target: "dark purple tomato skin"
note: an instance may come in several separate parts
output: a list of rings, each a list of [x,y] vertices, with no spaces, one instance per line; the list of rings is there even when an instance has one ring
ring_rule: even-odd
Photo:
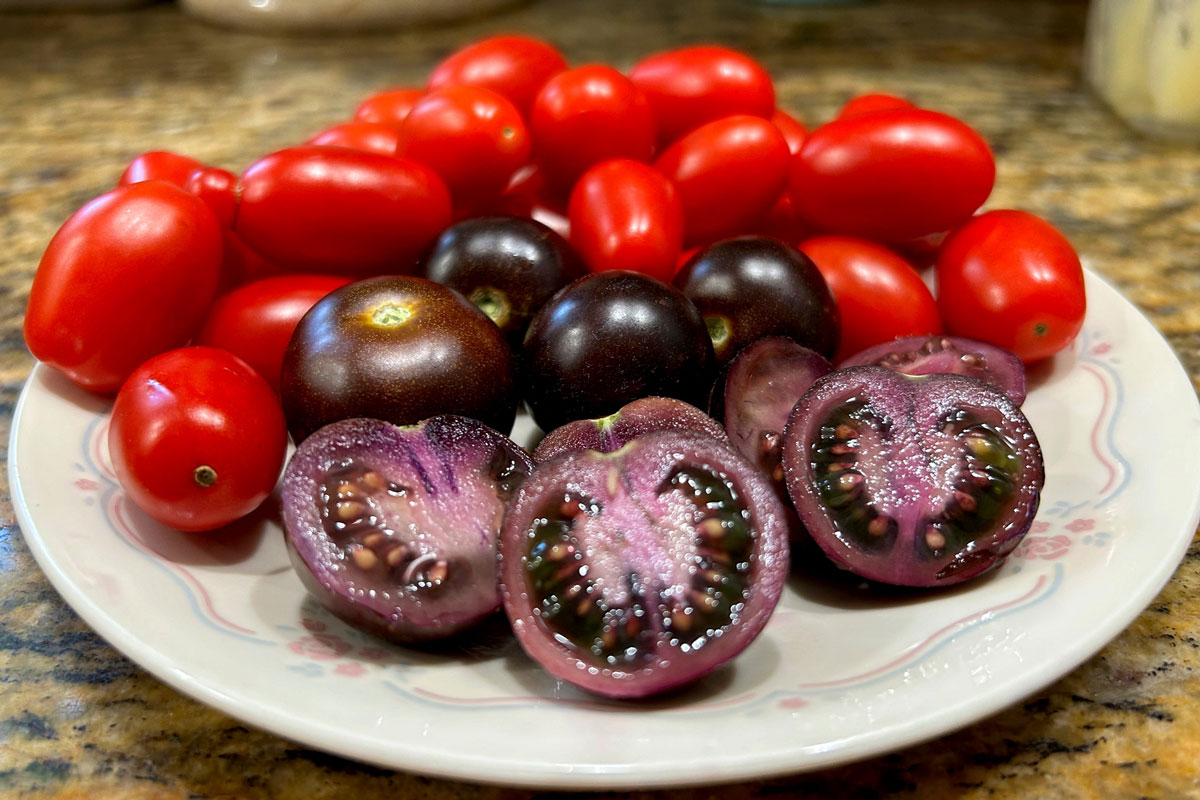
[[[535,462],[541,463],[566,452],[581,450],[592,450],[604,453],[615,452],[632,440],[658,430],[688,430],[705,434],[722,441],[729,441],[725,429],[717,420],[690,404],[673,398],[655,397],[643,397],[628,403],[613,415],[598,419],[576,420],[551,431],[537,446],[533,455]]]
[[[467,219],[448,228],[436,239],[422,266],[425,277],[455,289],[481,308],[502,331],[514,349],[519,348],[533,314],[557,291],[586,272],[582,259],[562,236],[537,221],[520,217],[497,216]]]
[[[838,349],[840,320],[836,302],[815,264],[796,248],[768,237],[747,236],[718,242],[696,253],[675,275],[672,283],[696,305],[707,324],[719,362],[727,363],[744,347],[765,336],[776,335],[786,336],[828,358]]]
[[[706,403],[716,372],[715,354],[703,320],[691,302],[676,289],[641,273],[615,270],[585,276],[564,288],[538,312],[527,331],[520,360],[521,387],[535,422],[546,432],[574,420],[599,418],[613,413],[632,400],[650,395],[673,397],[700,407]]]
[[[291,435],[298,443],[321,426],[346,418],[368,417],[409,426],[437,414],[453,414],[477,419],[505,434],[512,429],[517,401],[511,351],[497,327],[461,294],[438,283],[414,276],[382,276],[352,283],[322,298],[300,321],[286,349],[281,372],[281,396]]]

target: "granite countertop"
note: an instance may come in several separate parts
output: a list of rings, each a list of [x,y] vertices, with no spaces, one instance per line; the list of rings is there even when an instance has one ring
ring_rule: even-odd
[[[723,0],[689,2],[549,0],[458,25],[332,38],[278,38],[221,30],[187,19],[169,4],[118,13],[0,16],[0,407],[0,441],[7,442],[14,404],[33,363],[21,337],[21,318],[38,257],[56,228],[74,209],[112,185],[129,159],[147,149],[172,149],[233,170],[347,116],[361,97],[381,87],[419,83],[434,62],[459,44],[493,31],[525,31],[553,40],[575,64],[601,60],[625,67],[647,52],[686,42],[719,40],[754,53],[777,75],[780,104],[811,123],[827,118],[854,92],[895,91],[962,117],[981,130],[997,152],[999,171],[992,207],[1023,207],[1050,218],[1085,252],[1089,264],[1149,316],[1178,353],[1194,383],[1200,376],[1200,148],[1150,142],[1131,133],[1083,89],[1079,71],[1086,5],[1081,2],[937,2],[925,0],[810,6]],[[112,649],[64,604],[30,557],[5,487],[0,504],[0,796],[39,798],[522,798],[532,793],[394,773],[334,757],[250,728],[173,691]],[[1166,588],[1120,636],[1068,676],[1005,711],[938,740],[841,768],[722,788],[681,790],[671,797],[1158,798],[1200,797],[1200,548],[1194,543]],[[1170,419],[1152,421],[1151,436],[1172,436]]]

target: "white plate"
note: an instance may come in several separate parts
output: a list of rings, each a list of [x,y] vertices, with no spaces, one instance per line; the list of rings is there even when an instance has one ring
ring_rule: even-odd
[[[54,586],[88,623],[125,654],[170,685],[248,723],[332,753],[413,772],[493,783],[579,788],[674,786],[767,776],[833,765],[909,745],[980,719],[1047,685],[1093,654],[1137,616],[1166,582],[1184,552],[1200,517],[1200,407],[1188,377],[1161,336],[1116,291],[1089,273],[1090,315],[1077,345],[1035,378],[1025,409],[1039,434],[1046,458],[1046,488],[1036,526],[1005,565],[990,577],[945,593],[879,597],[843,583],[793,581],[763,635],[739,659],[684,694],[640,704],[600,701],[547,678],[508,638],[495,636],[469,653],[421,653],[378,643],[336,620],[310,601],[290,568],[278,527],[264,512],[241,537],[216,541],[167,531],[125,502],[105,461],[105,403],[86,395],[45,367],[35,368],[17,407],[9,452],[13,501],[26,540]]]

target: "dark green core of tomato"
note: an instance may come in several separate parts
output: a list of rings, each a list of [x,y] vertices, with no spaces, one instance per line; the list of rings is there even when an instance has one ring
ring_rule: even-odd
[[[626,600],[620,605],[610,604],[597,585],[575,527],[584,518],[603,514],[598,503],[569,495],[546,506],[529,531],[524,569],[537,599],[540,617],[562,642],[569,642],[598,666],[629,668],[650,658],[660,635],[685,651],[701,648],[711,636],[736,623],[744,604],[752,562],[753,538],[747,511],[732,488],[720,476],[704,470],[680,468],[660,484],[658,493],[679,492],[693,503],[695,512],[662,528],[666,530],[693,524],[694,569],[688,585],[663,588],[648,584],[632,565],[620,579]]]
[[[941,509],[932,509],[928,519],[917,522],[916,550],[919,557],[938,558],[949,552],[959,552],[992,529],[1011,504],[1018,490],[1014,482],[1021,469],[1020,456],[997,429],[960,410],[954,417],[943,421],[942,433],[960,443],[965,463],[960,483]],[[818,494],[831,513],[841,536],[867,552],[886,552],[895,545],[899,524],[873,504],[866,478],[856,462],[864,433],[879,442],[889,439],[889,424],[871,413],[866,403],[854,398],[830,412],[809,452]]]

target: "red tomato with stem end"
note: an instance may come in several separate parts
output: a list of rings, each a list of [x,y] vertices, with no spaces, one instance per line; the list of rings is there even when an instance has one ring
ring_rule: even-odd
[[[589,65],[559,73],[547,81],[535,100],[530,115],[530,127],[536,159],[551,190],[566,198],[576,181],[589,167],[608,159],[625,158],[649,163],[655,148],[654,114],[642,92],[626,77],[614,69],[604,65]]]
[[[275,391],[279,392],[279,378],[285,349],[298,322],[316,302],[332,291],[350,283],[351,279],[341,276],[291,274],[267,278],[243,285],[220,297],[213,304],[196,340],[197,344],[221,348],[238,356],[263,377]]]
[[[702,125],[674,143],[656,159],[653,165],[675,185],[684,209],[686,246],[702,244],[749,230],[766,215],[787,185],[790,155],[786,141],[778,128],[767,119],[739,114]]]
[[[168,151],[148,151],[137,156],[126,168],[120,177],[117,185],[121,186],[149,180],[162,180],[182,188],[195,171],[205,167],[205,164],[187,156]]]
[[[615,269],[634,270],[669,283],[677,267],[683,232],[683,209],[672,184],[651,166],[630,159],[615,159],[595,165],[581,177],[571,195],[568,210],[571,243],[582,256],[590,271],[595,272]]]
[[[498,35],[480,40],[453,53],[436,66],[430,76],[427,89],[434,90],[450,86],[477,86],[493,90],[506,97],[522,115],[527,115],[537,94],[548,79],[567,68],[567,63],[559,51],[544,41],[522,35]]]
[[[916,108],[915,104],[905,98],[885,93],[869,93],[853,97],[844,104],[837,115],[838,119],[851,118],[881,111]]]
[[[531,148],[529,134],[521,114],[504,96],[485,88],[466,86],[451,86],[429,92],[416,103],[400,129],[396,154],[429,166],[445,181],[456,206],[465,206],[501,195],[515,172],[527,163]]]
[[[354,120],[387,125],[397,131],[418,99],[424,95],[424,89],[408,88],[398,88],[383,91],[368,97],[358,106],[354,114]]]
[[[725,117],[745,114],[769,119],[775,110],[775,93],[771,77],[764,67],[747,54],[720,46],[704,45],[676,49],[650,56],[637,63],[630,72],[631,81],[643,92],[654,111],[659,142],[663,147],[704,124]]]
[[[114,403],[107,437],[113,468],[127,497],[150,516],[166,525],[184,531],[212,530],[236,520],[256,509],[271,492],[281,472],[287,448],[286,424],[278,398],[264,379],[235,355],[213,347],[189,347],[164,352],[141,365],[123,386]]]
[[[287,270],[356,275],[411,274],[424,250],[451,221],[451,200],[445,184],[431,168],[412,160],[335,147],[305,145],[279,151],[262,158],[245,171],[235,230],[250,248],[269,262],[286,266]]]
[[[214,213],[223,227],[232,228],[236,217],[239,189],[237,176],[230,171],[217,167],[204,167],[193,172],[183,187],[187,192],[196,196],[205,202]]]
[[[386,124],[355,120],[330,126],[309,139],[306,144],[335,146],[395,156],[399,139],[399,134],[395,127]]]
[[[59,370],[79,386],[100,393],[115,393],[133,370],[151,356],[186,343],[195,334],[215,296],[221,269],[222,229],[206,203],[170,183],[154,180],[120,186],[90,202],[70,217],[49,242],[34,278],[24,320],[25,341],[35,357]]]
[[[808,134],[808,128],[796,118],[777,108],[771,118],[772,123],[779,129],[788,145],[789,152],[794,155],[800,150]]]
[[[1042,360],[1068,347],[1081,329],[1087,309],[1083,270],[1077,253],[1068,240],[1050,223],[1028,212],[1017,210],[994,210],[975,217],[949,234],[940,249],[935,268],[938,306],[948,333],[979,339],[1009,349],[1026,363]]]
[[[833,294],[841,315],[841,344],[834,359],[836,363],[868,347],[904,336],[940,333],[942,329],[937,303],[918,273],[900,256],[882,245],[849,236],[821,235],[806,240],[798,246],[817,266]]]
[[[922,109],[900,109],[838,119],[812,130],[800,152],[792,159],[790,189],[798,215],[819,229],[882,241],[901,241],[944,231],[966,220],[988,198],[996,176],[993,155],[982,137],[963,122],[947,115]]]

